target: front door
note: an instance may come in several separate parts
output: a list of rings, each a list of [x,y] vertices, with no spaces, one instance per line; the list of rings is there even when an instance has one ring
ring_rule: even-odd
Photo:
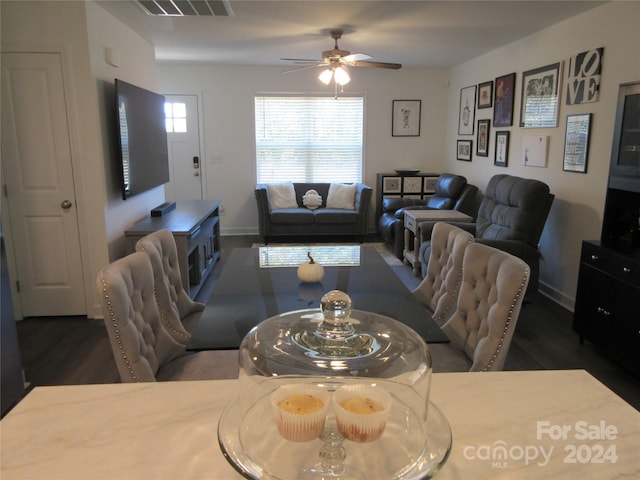
[[[196,95],[165,95],[166,103],[165,111],[166,115],[168,147],[170,170],[170,182],[165,185],[165,197],[167,201],[174,201],[203,198],[202,177],[202,160],[200,154],[198,99]]]
[[[10,222],[4,232],[11,237],[16,267],[20,307],[23,316],[61,316],[86,314],[85,300],[70,141],[61,57],[58,53],[2,53],[2,153],[4,186]]]

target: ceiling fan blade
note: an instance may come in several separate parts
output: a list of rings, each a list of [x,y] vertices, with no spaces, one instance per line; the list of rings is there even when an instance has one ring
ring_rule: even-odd
[[[322,61],[323,60],[313,59],[309,59],[291,58],[281,58],[281,60],[286,61],[288,61],[296,63],[317,63]]]
[[[359,61],[369,60],[370,59],[374,57],[364,53],[355,53],[342,57],[341,61],[342,60],[343,60],[349,63]]]
[[[390,63],[370,61],[357,61],[353,62],[353,66],[358,67],[372,67],[379,68],[396,69],[400,69],[402,65],[397,63]]]
[[[305,69],[311,68],[322,67],[327,65],[324,63],[315,63],[317,64],[303,66],[297,67],[290,69],[282,71],[281,73],[288,73]]]

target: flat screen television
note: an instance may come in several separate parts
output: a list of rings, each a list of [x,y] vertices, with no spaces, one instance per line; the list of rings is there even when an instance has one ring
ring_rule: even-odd
[[[115,78],[116,113],[118,132],[119,158],[121,169],[121,180],[122,196],[123,200],[169,182],[169,166],[164,107],[165,100],[163,96]]]

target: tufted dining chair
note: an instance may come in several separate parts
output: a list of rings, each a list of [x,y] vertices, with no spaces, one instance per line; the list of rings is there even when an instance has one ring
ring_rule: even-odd
[[[473,242],[474,238],[472,234],[450,224],[439,222],[433,228],[431,243],[430,258],[425,277],[412,293],[417,300],[426,306],[436,323],[441,326],[447,321],[455,309],[462,278],[462,267],[464,254],[467,246]]]
[[[192,300],[184,289],[180,272],[176,244],[173,235],[169,230],[161,229],[145,236],[136,243],[136,251],[144,252],[149,256],[153,270],[157,301],[163,323],[169,332],[176,340],[185,345],[190,338],[190,334],[196,325],[204,308],[204,304]],[[175,312],[174,316],[169,312]],[[175,321],[176,317],[180,321]]]
[[[434,372],[453,371],[483,371],[502,370],[511,342],[529,279],[530,269],[524,261],[508,253],[483,244],[473,243],[468,245],[464,253],[462,282],[455,312],[441,328],[450,340],[450,344],[429,344]]]
[[[238,377],[237,351],[223,351],[186,352],[184,345],[174,339],[163,326],[154,292],[154,278],[149,256],[142,252],[136,252],[113,262],[102,269],[97,278],[96,285],[106,326],[115,360],[122,383],[178,380],[201,380]]]

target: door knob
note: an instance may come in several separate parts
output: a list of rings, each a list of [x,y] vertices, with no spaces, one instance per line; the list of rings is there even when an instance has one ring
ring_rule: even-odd
[[[61,208],[62,208],[65,210],[67,210],[71,208],[72,206],[72,202],[68,200],[63,200],[61,204]]]
[[[194,176],[196,176],[196,177],[200,175],[198,171],[196,171],[195,173],[194,171]]]

